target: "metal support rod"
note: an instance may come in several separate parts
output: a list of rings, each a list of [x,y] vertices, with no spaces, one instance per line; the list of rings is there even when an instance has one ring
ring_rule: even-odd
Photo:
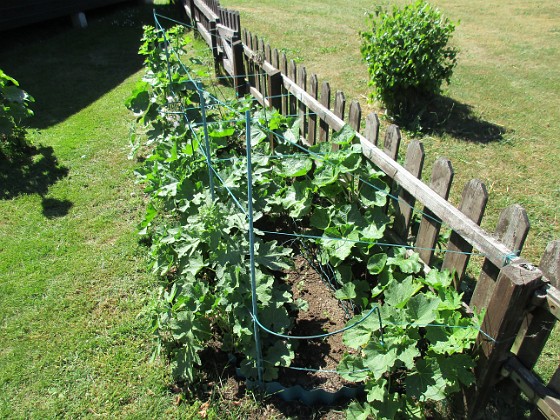
[[[212,170],[211,153],[206,116],[206,105],[203,90],[200,85],[197,85],[197,90],[199,94],[200,100],[202,119],[205,142],[206,153],[207,167],[208,165],[209,186],[210,188],[212,201],[215,201],[214,182]]]
[[[252,295],[252,310],[256,351],[257,373],[259,386],[262,386],[263,382],[262,356],[262,352],[260,340],[260,330],[257,323],[258,309],[258,305],[256,289],[257,289],[255,268],[254,247],[253,209],[252,188],[252,174],[251,151],[251,118],[250,111],[245,111],[246,125],[246,145],[247,167],[248,203],[249,240],[250,266],[250,271]]]

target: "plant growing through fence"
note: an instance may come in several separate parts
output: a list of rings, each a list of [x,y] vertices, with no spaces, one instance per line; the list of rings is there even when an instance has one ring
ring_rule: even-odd
[[[440,91],[443,82],[449,82],[457,61],[457,49],[448,44],[456,26],[436,9],[423,0],[418,0],[401,8],[395,5],[391,10],[378,6],[373,14],[370,14],[371,30],[359,33],[362,39],[361,54],[368,66],[371,84],[374,88],[372,95],[375,99],[381,100],[392,114],[408,115],[419,110]]]
[[[33,115],[30,105],[34,100],[29,94],[19,87],[19,83],[0,69],[0,155],[4,155],[7,158],[12,158],[21,153],[23,146],[28,145],[25,138],[27,131],[24,124],[25,119]]]
[[[472,358],[466,353],[476,336],[475,320],[460,315],[461,296],[449,287],[451,276],[434,270],[423,276],[417,254],[407,255],[403,249],[380,247],[389,219],[383,211],[389,189],[382,179],[383,175],[364,156],[349,126],[334,135],[331,143],[319,143],[303,151],[299,145],[299,122],[273,111],[253,108],[249,99],[221,103],[193,80],[180,54],[169,54],[168,45],[184,48],[180,29],[164,32],[146,27],[141,53],[146,55],[147,74],[127,102],[144,128],[150,152],[139,175],[150,198],[140,232],[151,241],[152,268],[161,278],[160,292],[149,308],[158,345],[155,354],[164,349],[171,360],[176,377],[190,383],[197,382],[201,350],[211,345],[237,357],[242,375],[255,380],[260,368],[263,380],[276,380],[281,367],[290,367],[295,354],[291,340],[261,331],[259,355],[253,328],[256,317],[267,331],[289,336],[295,313],[306,304],[294,301],[284,272],[292,266],[293,250],[280,238],[297,237],[316,253],[322,265],[330,267],[338,299],[351,301],[356,317],[350,321],[343,340],[360,355],[346,355],[340,366],[340,374],[352,381],[364,381],[368,392],[367,404],[353,403],[348,415],[368,416],[413,413],[420,415],[427,401],[439,400],[471,381]],[[256,290],[252,291],[249,265],[247,160],[244,148],[247,121],[239,116],[251,109],[251,136],[254,215],[255,223],[255,268]],[[378,304],[386,324],[383,328],[376,318],[366,316]],[[209,192],[209,176],[219,179],[213,192]],[[207,132],[210,149],[202,147]],[[258,312],[252,314],[253,292]],[[211,156],[211,175],[208,171],[208,152]],[[206,124],[201,124],[203,110]]]

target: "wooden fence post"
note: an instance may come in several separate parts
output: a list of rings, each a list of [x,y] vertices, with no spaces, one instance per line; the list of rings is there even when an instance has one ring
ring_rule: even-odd
[[[407,191],[401,188],[399,196],[398,206],[395,206],[395,215],[393,229],[396,235],[405,243],[407,243],[408,231],[413,213],[415,201],[414,197]],[[408,146],[404,166],[407,170],[417,178],[421,178],[425,155],[423,146],[421,142],[417,140],[413,140]]]
[[[424,207],[424,215],[421,220],[415,244],[418,249],[416,250],[420,255],[421,258],[426,264],[431,265],[431,261],[434,254],[434,249],[441,226],[441,221],[426,207]],[[434,192],[447,200],[454,174],[451,163],[448,159],[440,158],[435,163],[433,168],[431,182],[430,186]]]
[[[535,291],[542,286],[541,272],[528,264],[519,263],[506,266],[500,271],[492,297],[489,302],[477,341],[479,359],[475,369],[476,385],[469,395],[468,407],[469,411],[469,417],[475,417],[482,411],[488,400],[491,388],[499,377],[500,372],[503,362],[508,358],[510,349],[521,324],[525,309]]]
[[[236,41],[232,43],[233,59],[232,61],[234,89],[238,97],[242,97],[247,93],[246,72],[244,64],[244,52],[243,45],[242,41]]]
[[[495,235],[505,245],[510,249],[514,251],[521,251],[530,226],[526,212],[520,205],[515,204],[503,210],[500,216],[496,230]],[[470,306],[478,308],[480,310],[486,308],[489,301],[493,293],[494,284],[500,269],[492,263],[487,257],[483,264],[481,273],[476,285],[473,295],[470,302]],[[504,264],[508,263],[504,260]]]
[[[532,369],[536,363],[549,337],[556,322],[556,317],[545,308],[538,306],[533,312],[528,314],[523,323],[518,339],[513,347],[513,351],[526,368]],[[549,243],[541,259],[539,267],[545,279],[548,280],[550,286],[560,289],[560,239]],[[536,298],[543,300],[546,299],[546,286]]]
[[[282,84],[282,76],[280,70],[274,70],[276,71],[267,74],[267,83],[268,91],[267,93],[269,106],[279,111],[281,110],[282,102],[281,92]]]
[[[442,269],[447,269],[455,272],[454,279],[454,287],[458,290],[470,258],[469,254],[473,248],[462,236],[455,231],[453,231],[448,242],[442,266]],[[484,184],[479,180],[473,179],[466,184],[463,190],[461,202],[459,208],[469,219],[480,225],[488,199],[488,193]]]

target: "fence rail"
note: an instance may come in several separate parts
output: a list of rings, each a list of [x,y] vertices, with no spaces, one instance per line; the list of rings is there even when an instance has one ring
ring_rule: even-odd
[[[479,359],[475,372],[477,380],[476,386],[467,394],[469,417],[476,417],[486,405],[492,387],[501,386],[514,398],[521,391],[536,405],[532,418],[560,418],[560,367],[545,386],[532,371],[560,315],[560,240],[551,241],[537,267],[519,256],[530,226],[526,211],[520,205],[512,205],[501,213],[495,232],[491,235],[480,227],[488,199],[487,187],[477,179],[466,183],[458,209],[447,201],[454,174],[451,161],[441,158],[433,166],[429,186],[421,180],[425,157],[422,142],[412,141],[407,148],[403,165],[397,162],[401,139],[400,129],[395,125],[390,125],[381,139],[379,119],[375,113],[367,115],[362,131],[362,112],[359,102],[351,101],[349,105],[343,92],[332,90],[328,82],[319,83],[317,75],[308,76],[306,70],[249,32],[241,29],[239,13],[221,7],[218,0],[181,0],[181,4],[193,25],[212,49],[216,70],[222,70],[231,77],[238,96],[249,93],[264,106],[276,108],[285,115],[297,115],[301,120],[301,141],[308,145],[326,141],[347,123],[355,130],[365,156],[386,174],[395,202],[392,210],[395,216],[391,231],[392,238],[403,244],[413,244],[428,267],[434,261],[434,251],[442,222],[452,230],[441,267],[455,272],[454,286],[461,287],[472,252],[484,256],[480,274],[469,303],[470,307],[486,311],[482,329],[494,340],[489,340],[487,335],[480,334],[477,340]],[[417,233],[413,233],[413,208],[423,206]]]

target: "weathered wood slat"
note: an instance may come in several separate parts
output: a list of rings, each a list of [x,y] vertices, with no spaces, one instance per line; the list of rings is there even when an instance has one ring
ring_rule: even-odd
[[[525,309],[535,291],[542,286],[542,273],[533,267],[529,267],[524,264],[511,264],[501,269],[496,283],[495,292],[492,296],[480,330],[486,334],[479,334],[477,341],[477,347],[479,351],[479,359],[475,369],[476,383],[476,392],[472,394],[469,403],[469,411],[472,416],[484,407],[489,397],[491,388],[499,377],[501,368],[508,356],[512,344],[521,324]]]
[[[415,244],[416,250],[420,255],[421,259],[429,265],[431,265],[435,246],[441,226],[441,221],[431,211],[428,207],[424,207],[424,215],[421,220]],[[432,190],[444,199],[448,198],[454,173],[451,163],[448,159],[440,158],[435,163],[433,168],[431,182],[430,186]]]
[[[289,94],[284,84],[283,83],[282,90],[282,115],[289,115]],[[288,62],[286,54],[282,53],[280,57],[280,70],[283,76],[288,77]]]
[[[294,60],[290,60],[288,70],[288,77],[297,84],[297,66]],[[289,98],[288,115],[295,115],[297,111],[297,98],[295,95],[291,95]],[[305,92],[304,88],[301,90]]]
[[[218,33],[220,37],[230,39],[228,40],[233,40],[239,36],[238,32],[222,24],[217,24],[216,26]]]
[[[447,251],[443,259],[442,269],[447,269],[454,273],[454,287],[458,289],[467,267],[473,247],[456,232],[452,231],[447,246]],[[484,184],[479,180],[473,179],[466,184],[463,190],[462,198],[459,209],[467,217],[478,225],[480,225],[486,206],[488,199],[488,193]]]
[[[543,306],[539,306],[525,318],[516,342],[512,350],[527,369],[532,369],[545,346],[555,324],[557,320],[557,316],[553,312],[551,314],[549,301],[555,301],[557,297],[555,295],[560,287],[560,239],[549,243],[542,257],[539,267],[542,272],[545,279],[549,281],[549,286],[540,293],[539,298],[547,302]],[[558,307],[554,302],[551,307]]]
[[[398,204],[395,208],[395,215],[394,219],[393,230],[398,237],[406,244],[408,237],[408,233],[414,209],[415,199],[407,190],[401,188],[399,196]],[[417,178],[421,178],[425,155],[423,144],[417,140],[412,140],[408,146],[404,166],[409,172]]]
[[[268,105],[280,111],[282,104],[281,92],[282,86],[282,76],[280,70],[275,71],[271,73],[267,72],[267,85],[268,89],[267,93]]]
[[[317,108],[315,109],[311,108],[314,113],[318,114],[319,120],[319,136],[318,141],[323,142],[328,141],[329,137],[329,129],[330,123],[324,118],[326,113],[319,113]],[[330,110],[331,104],[331,93],[330,84],[327,82],[323,82],[321,89],[320,103],[323,110]],[[306,103],[306,105],[310,105]]]
[[[519,361],[517,357],[510,357],[504,365],[502,369],[502,374],[510,378],[527,397],[529,401],[535,404],[541,416],[532,416],[531,419],[539,418],[552,419],[560,419],[560,395],[552,389],[543,385],[537,377]]]
[[[262,68],[262,65],[265,61],[265,48],[263,39],[258,39],[258,51],[255,60],[258,66],[257,68],[258,78],[258,87],[259,91],[262,95],[266,95],[266,77],[265,73]]]
[[[506,246],[511,250],[518,251],[522,249],[524,242],[529,230],[530,224],[526,212],[521,206],[515,204],[502,211],[496,229],[495,236]],[[472,298],[470,302],[470,306],[480,309],[486,308],[493,292],[494,284],[501,266],[505,264],[505,260],[501,262],[501,265],[497,265],[486,256],[482,268],[481,274],[477,282]],[[511,251],[504,258],[511,254]]]
[[[315,144],[317,135],[317,115],[313,112],[309,112],[308,129],[308,135],[307,139],[309,144],[311,145]],[[313,74],[310,79],[310,83],[309,88],[310,94],[316,101],[318,97],[319,85],[317,74]]]
[[[260,105],[265,107],[269,107],[270,105],[268,101],[263,94],[254,87],[250,85],[249,89],[249,93],[258,101]]]
[[[208,20],[212,20],[217,21],[219,20],[219,15],[210,7],[203,1],[201,0],[194,0],[194,3],[197,8],[201,11]]]
[[[298,117],[301,121],[300,126],[300,134],[301,138],[306,138],[307,130],[307,108],[303,102],[298,101]],[[299,87],[306,91],[307,89],[307,72],[305,66],[300,66],[297,73],[297,83]]]
[[[243,43],[239,40],[232,43],[232,64],[233,78],[234,88],[238,97],[241,97],[246,94],[247,90],[246,77],[246,72],[244,62]]]
[[[212,36],[211,34],[206,28],[202,22],[197,22],[196,25],[199,33],[206,43],[210,46],[212,46]]]
[[[384,139],[383,150],[387,156],[389,156],[392,160],[397,161],[398,153],[402,136],[401,135],[400,129],[396,124],[392,124],[387,128]]]
[[[350,126],[355,130],[353,131],[360,132],[361,118],[362,113],[360,104],[357,100],[353,100],[351,103],[349,110],[349,115],[348,122]]]
[[[378,141],[379,131],[380,124],[379,119],[376,113],[370,113],[366,118],[365,138],[371,142],[372,144],[377,146]]]

